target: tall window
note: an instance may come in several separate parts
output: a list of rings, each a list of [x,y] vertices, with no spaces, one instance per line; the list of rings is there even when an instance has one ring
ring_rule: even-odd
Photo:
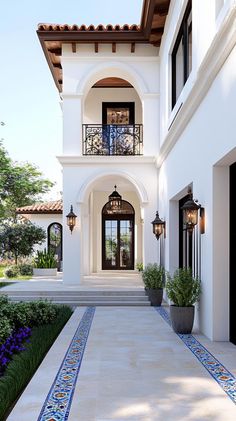
[[[188,3],[178,35],[172,52],[172,108],[174,107],[177,100],[191,72],[192,68],[192,1],[190,0]]]

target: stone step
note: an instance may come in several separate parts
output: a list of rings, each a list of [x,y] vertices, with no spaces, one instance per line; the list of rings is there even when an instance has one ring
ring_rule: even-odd
[[[109,296],[95,295],[88,295],[90,296],[82,295],[78,295],[76,294],[72,296],[66,295],[62,295],[64,296],[59,295],[47,296],[39,294],[35,295],[27,295],[23,294],[19,295],[12,294],[8,294],[8,295],[11,300],[18,301],[23,301],[36,300],[41,298],[46,299],[46,298],[51,300],[50,301],[58,302],[59,301],[89,301],[117,301],[121,302],[128,301],[135,301],[139,302],[146,301],[149,299],[145,296],[119,296],[113,295]]]
[[[80,290],[82,291],[74,290],[57,290],[39,291],[41,290],[36,291],[28,290],[30,291],[18,290],[4,290],[2,288],[0,294],[2,295],[6,294],[10,296],[25,296],[34,297],[32,296],[39,297],[37,296],[46,297],[62,296],[62,297],[66,296],[70,296],[74,298],[76,296],[100,296],[107,297],[105,296],[112,297],[112,296],[119,297],[125,297],[123,296],[132,297],[145,297],[145,290],[133,290],[135,291],[130,290],[126,291],[127,290],[103,290],[105,291],[99,290]]]
[[[60,300],[56,301],[52,301],[58,304],[64,304],[68,305],[72,307],[83,306],[150,306],[150,302],[148,300],[144,301],[127,301],[129,300],[123,301],[113,301],[109,300],[109,301],[88,300],[73,300],[69,301]],[[28,301],[28,299],[23,299],[25,300],[21,300],[22,301]],[[15,302],[20,300],[18,300],[13,300]]]

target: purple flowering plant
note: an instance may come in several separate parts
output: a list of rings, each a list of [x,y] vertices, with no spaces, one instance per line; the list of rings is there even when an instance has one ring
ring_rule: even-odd
[[[28,339],[31,334],[31,329],[28,327],[21,327],[15,331],[12,332],[12,333],[0,347],[0,376],[2,376],[7,366],[11,359],[13,354],[20,352],[25,350],[23,343],[28,340]]]

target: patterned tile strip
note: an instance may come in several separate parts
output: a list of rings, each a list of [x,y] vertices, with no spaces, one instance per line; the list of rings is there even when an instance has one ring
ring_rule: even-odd
[[[229,371],[192,335],[190,334],[178,334],[179,337],[191,351],[200,362],[221,387],[234,403],[236,404],[236,379],[234,375]],[[168,312],[162,307],[155,307],[155,309],[167,323],[171,326],[170,318]]]
[[[84,351],[95,311],[95,307],[88,307],[85,311],[73,338],[66,353],[61,365],[45,401],[37,421],[66,421],[68,418],[76,383],[82,360]]]

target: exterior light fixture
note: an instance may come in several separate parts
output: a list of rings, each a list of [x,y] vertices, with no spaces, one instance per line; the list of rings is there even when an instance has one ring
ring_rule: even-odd
[[[122,196],[116,191],[117,187],[116,185],[114,186],[115,190],[109,195],[110,209],[113,212],[115,212],[120,210],[122,205]]]
[[[193,200],[193,196],[191,188],[188,189],[189,198],[184,204],[181,209],[183,210],[183,222],[187,231],[189,231],[191,234],[195,226],[198,222],[198,211],[201,207],[200,205],[196,203],[197,202]]]
[[[164,221],[160,219],[158,211],[157,210],[155,219],[151,222],[153,226],[153,233],[156,237],[157,240],[159,240],[159,238],[164,232],[164,237],[165,235],[165,221]]]
[[[68,225],[71,232],[72,235],[72,232],[76,224],[76,220],[77,216],[73,211],[73,206],[71,205],[70,211],[68,215],[66,215],[67,221],[67,225]]]

